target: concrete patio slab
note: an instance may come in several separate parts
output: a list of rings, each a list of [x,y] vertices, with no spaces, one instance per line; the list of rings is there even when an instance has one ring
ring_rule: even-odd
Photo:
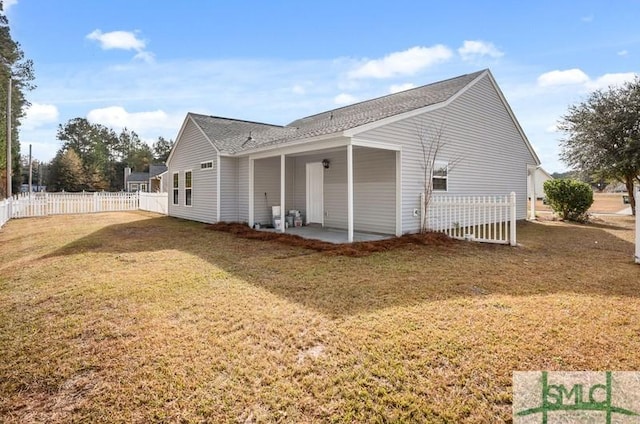
[[[285,234],[297,235],[306,239],[313,239],[336,244],[348,243],[348,236],[346,230],[328,228],[312,225],[308,226],[298,227],[290,227],[285,230]],[[354,232],[354,242],[363,241],[371,241],[382,240],[394,237],[393,235],[388,235],[360,232]],[[278,232],[274,229],[270,228],[268,229],[261,229],[260,231]]]

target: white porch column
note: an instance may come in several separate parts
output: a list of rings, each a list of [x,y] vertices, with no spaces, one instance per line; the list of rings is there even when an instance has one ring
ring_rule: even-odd
[[[348,223],[348,242],[351,243],[353,242],[353,235],[354,231],[353,224],[354,219],[353,202],[353,147],[350,142],[347,146],[347,201]]]
[[[281,223],[281,228],[280,230],[283,234],[285,231],[285,192],[286,186],[285,188],[286,160],[285,155],[281,153],[280,160],[281,164],[280,175],[280,188],[281,194],[280,199],[280,203],[281,217],[280,215]]]
[[[531,174],[531,188],[530,211],[530,219],[535,221],[536,217],[536,200],[537,196],[536,189],[536,178],[537,168],[530,168]]]
[[[253,228],[254,224],[255,224],[254,219],[254,164],[255,160],[249,157],[249,170],[248,168],[249,176],[249,186],[248,193],[249,197],[248,201],[249,209],[248,214],[249,220],[248,225]]]

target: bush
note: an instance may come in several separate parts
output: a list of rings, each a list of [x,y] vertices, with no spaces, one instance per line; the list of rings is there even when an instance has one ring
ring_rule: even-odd
[[[587,211],[591,206],[593,202],[593,192],[590,186],[586,183],[580,181],[568,179],[552,179],[544,182],[544,190],[548,203],[555,213],[559,214],[564,220],[583,222],[588,218]]]

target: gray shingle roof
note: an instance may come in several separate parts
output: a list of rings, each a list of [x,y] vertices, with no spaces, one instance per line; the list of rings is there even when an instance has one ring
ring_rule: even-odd
[[[157,176],[167,171],[168,169],[166,165],[164,164],[151,164],[149,167],[149,178],[152,178]]]
[[[148,182],[149,177],[149,173],[147,172],[132,172],[127,178],[127,182],[135,183],[138,182]]]
[[[483,70],[396,93],[331,110],[296,120],[285,126],[280,126],[254,122],[188,113],[221,153],[237,153],[260,147],[286,143],[292,141],[340,132],[396,115],[446,101],[485,71]]]

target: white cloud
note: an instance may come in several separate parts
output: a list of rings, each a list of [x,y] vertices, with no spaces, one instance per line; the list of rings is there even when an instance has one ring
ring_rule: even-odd
[[[388,55],[381,59],[370,60],[348,73],[349,78],[387,78],[402,75],[412,75],[421,70],[426,68],[449,60],[453,54],[449,48],[440,44],[430,47],[426,47],[416,46],[400,52],[395,52]]]
[[[3,8],[6,13],[10,8],[18,3],[18,0],[4,0],[3,4]]]
[[[105,107],[107,108],[94,109],[88,112],[87,119],[93,123],[97,123],[119,130],[126,127],[139,133],[144,133],[150,129],[161,128],[173,128],[175,124],[164,111],[160,110],[143,112],[128,112],[123,107],[117,106]]]
[[[146,42],[137,37],[136,33],[128,31],[115,31],[104,33],[101,30],[97,29],[86,36],[87,39],[98,41],[102,49],[106,50],[113,49],[134,50],[140,52],[144,50],[146,46]]]
[[[292,87],[292,92],[295,94],[299,94],[301,95],[306,93],[306,92],[305,88],[301,85],[299,84],[297,84]]]
[[[539,87],[545,87],[562,85],[583,84],[589,81],[588,75],[581,70],[576,68],[572,69],[562,71],[558,70],[551,71],[540,75],[537,80]]]
[[[617,55],[622,56],[626,56],[628,55],[628,51],[626,50],[622,50],[618,52],[617,51]]]
[[[412,83],[405,83],[401,84],[394,84],[389,87],[389,93],[393,94],[399,92],[411,89],[415,87],[416,86]]]
[[[334,103],[338,105],[344,105],[351,104],[357,102],[357,98],[349,94],[345,93],[341,93],[334,98]]]
[[[55,122],[58,120],[59,114],[57,107],[51,104],[42,104],[33,102],[26,110],[26,115],[22,125],[23,129],[31,130],[41,126]]]
[[[589,23],[593,21],[594,20],[594,16],[592,15],[587,15],[589,16],[585,16],[581,17],[581,21],[587,23]]]
[[[491,58],[496,59],[503,56],[505,54],[501,51],[492,43],[479,40],[465,40],[462,47],[457,50],[463,60],[468,61],[476,60],[482,57],[487,56]]]
[[[155,59],[155,55],[151,52],[146,51],[142,51],[137,53],[134,57],[134,59],[143,61],[147,63],[153,63]]]
[[[620,86],[627,82],[633,81],[637,74],[632,72],[627,73],[613,73],[605,74],[592,81],[590,81],[586,84],[587,88],[593,90],[602,89],[606,89],[612,86]]]

